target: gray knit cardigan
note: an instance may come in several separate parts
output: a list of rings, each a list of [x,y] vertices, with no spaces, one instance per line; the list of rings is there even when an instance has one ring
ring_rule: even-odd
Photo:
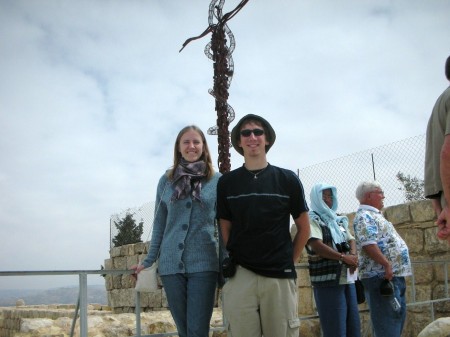
[[[194,200],[189,196],[184,199],[171,201],[173,191],[172,182],[167,179],[167,172],[160,179],[157,187],[156,206],[161,202],[155,218],[148,254],[142,265],[150,267],[156,260],[159,252],[158,270],[160,275],[167,275],[179,273],[191,273],[209,271],[219,271],[218,244],[215,234],[216,226],[216,189],[218,180],[221,174],[217,173],[208,181],[202,179],[201,202]]]

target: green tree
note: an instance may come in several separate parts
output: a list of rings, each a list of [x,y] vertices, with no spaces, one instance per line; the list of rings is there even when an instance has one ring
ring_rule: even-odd
[[[424,181],[416,177],[412,177],[401,172],[398,172],[396,176],[397,180],[399,180],[402,185],[403,186],[398,189],[404,191],[406,201],[411,201],[422,200],[426,199],[424,195]]]
[[[125,217],[118,222],[114,222],[115,225],[118,231],[117,235],[112,239],[114,247],[122,246],[127,244],[131,244],[139,242],[142,242],[141,237],[143,233],[143,220],[137,226],[132,214],[126,213]]]

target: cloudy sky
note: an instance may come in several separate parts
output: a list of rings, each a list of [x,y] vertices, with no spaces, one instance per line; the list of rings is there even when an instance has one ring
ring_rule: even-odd
[[[210,36],[192,42],[179,54],[185,39],[199,34],[207,27],[209,1],[127,0],[40,0],[0,0],[0,155],[0,270],[97,270],[109,256],[110,215],[154,200],[155,188],[160,175],[171,165],[174,139],[179,130],[187,124],[197,124],[205,131],[215,123],[214,99],[207,93],[213,84],[213,64],[203,53]],[[436,99],[448,84],[443,73],[445,59],[450,53],[450,2],[446,0],[363,1],[359,0],[252,0],[228,23],[235,36],[236,48],[233,55],[235,70],[229,101],[239,118],[248,113],[261,114],[271,122],[277,133],[277,141],[268,156],[271,163],[294,170],[424,133],[429,114]],[[0,288],[64,286],[77,283],[77,278],[2,277]],[[232,149],[232,169],[242,164],[242,158]],[[226,0],[224,13],[238,5],[238,0]],[[216,160],[216,138],[208,135],[208,141]],[[102,283],[98,276],[93,276],[91,283]]]

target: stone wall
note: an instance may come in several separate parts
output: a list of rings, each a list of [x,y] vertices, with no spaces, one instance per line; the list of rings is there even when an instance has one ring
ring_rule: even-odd
[[[73,318],[75,311],[75,305],[42,305],[28,306],[24,305],[19,307],[0,307],[0,337],[71,337]],[[88,336],[103,337],[117,337],[136,336],[136,325],[135,314],[130,313],[114,314],[110,311],[108,307],[97,305],[89,305],[87,322],[88,328]],[[141,335],[156,334],[161,334],[171,332],[176,332],[175,324],[168,310],[162,311],[154,311],[141,314]],[[222,316],[220,311],[215,308],[211,322],[211,328],[215,328],[220,329],[222,325]],[[73,337],[80,337],[80,319],[75,322]],[[221,333],[216,331],[212,335],[212,337],[221,337]]]
[[[449,244],[445,241],[439,241],[436,236],[437,230],[433,208],[429,200],[424,200],[388,207],[384,211],[385,217],[394,224],[395,228],[406,242],[409,248],[411,260],[415,262],[428,261],[450,261]],[[415,303],[445,298],[445,276],[443,264],[422,263],[424,264],[413,264],[414,277],[407,277],[407,299],[408,307],[407,320],[402,337],[415,337],[428,324],[432,321],[430,304],[418,305],[411,305]],[[307,269],[303,269],[298,272],[299,294],[299,315],[316,315]],[[444,303],[435,304],[435,318],[450,316],[450,300]],[[361,311],[361,319],[363,326],[363,331],[368,331],[367,336],[371,336],[367,308],[366,304],[359,305]],[[348,214],[350,222],[352,224],[355,213]],[[300,261],[306,263],[307,259],[305,253]],[[349,230],[353,231],[352,225]],[[413,289],[413,278],[415,287]]]
[[[436,237],[435,215],[430,200],[424,200],[388,207],[384,211],[385,217],[394,224],[398,232],[405,240],[410,250],[410,255],[413,262],[449,260],[450,256],[448,243],[444,241],[439,241]],[[414,264],[414,273],[415,295],[412,286],[412,278],[408,278],[407,303],[426,301],[445,297],[444,288],[445,277],[443,264]],[[135,299],[133,291],[134,280],[128,275],[106,277],[106,284],[110,305],[114,312],[134,312]],[[133,245],[129,245],[111,249],[111,258],[105,261],[105,269],[127,269],[132,265],[137,263],[139,256],[147,254],[147,244],[140,243]],[[299,301],[299,316],[305,316],[316,315],[315,307],[308,272],[306,268],[307,259],[305,251],[300,262],[301,266],[298,271]],[[431,321],[430,305],[408,306],[408,319],[404,336],[414,336]],[[142,294],[142,311],[159,310],[168,307],[163,289],[149,294]],[[435,317],[450,316],[450,303],[442,303],[436,305]],[[369,321],[366,304],[362,304],[359,309],[362,309],[361,318],[365,330],[368,321]],[[319,322],[316,318],[302,324],[309,330],[317,330]],[[354,213],[348,215],[351,223],[354,217]]]
[[[22,334],[32,336],[40,336],[65,337],[59,330],[70,332],[71,327],[75,311],[75,305],[39,305],[25,306],[23,302],[15,307],[6,307],[0,308],[0,337],[17,337]],[[109,307],[96,304],[89,304],[88,309],[90,315],[105,315],[111,312]]]
[[[426,200],[386,208],[384,212],[387,219],[393,223],[399,233],[407,242],[413,262],[430,261],[450,261],[449,245],[445,242],[437,240],[436,233],[435,216],[430,202]],[[123,337],[133,333],[135,301],[134,280],[130,275],[109,275],[104,278],[108,295],[109,307],[89,309],[89,332],[94,329],[97,337],[110,336]],[[62,306],[38,307],[0,308],[0,337],[21,336],[25,337],[42,336],[65,337],[73,315],[73,309]],[[445,276],[443,264],[422,263],[424,264],[414,264],[414,278],[408,278],[407,298],[408,308],[407,320],[402,337],[414,337],[432,321],[430,304],[414,305],[414,303],[445,298]],[[308,337],[320,337],[320,326],[317,318],[312,318],[316,313],[310,282],[306,266],[307,259],[305,253],[300,262],[301,267],[298,271],[299,316],[303,318],[299,336]],[[163,288],[153,293],[141,294],[141,310],[149,323],[145,323],[144,333],[166,332],[173,328],[173,323],[167,315],[167,302]],[[110,258],[105,261],[105,269],[128,269],[138,262],[139,256],[146,256],[148,244],[140,243],[111,249]],[[435,319],[450,316],[450,301],[435,304]],[[366,304],[361,304],[360,309],[364,335],[371,337],[368,314]],[[220,326],[221,321],[220,305],[215,314],[214,326]],[[155,325],[161,325],[161,330],[155,330]],[[226,334],[213,333],[217,336],[225,336]],[[355,214],[349,214],[350,222]]]
[[[131,313],[135,312],[136,297],[136,293],[134,289],[135,281],[133,277],[127,273],[123,275],[105,275],[105,281],[108,298],[108,303],[114,313]],[[148,243],[137,243],[119,247],[115,247],[110,250],[110,258],[105,261],[105,269],[110,270],[117,269],[122,270],[127,269],[136,264],[147,255]],[[141,293],[141,312],[164,310],[168,308],[167,300],[164,289],[161,289],[151,293]]]

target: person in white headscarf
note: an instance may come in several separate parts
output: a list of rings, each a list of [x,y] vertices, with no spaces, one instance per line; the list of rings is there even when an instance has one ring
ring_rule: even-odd
[[[308,253],[309,272],[315,300],[320,321],[323,337],[360,337],[360,321],[355,287],[353,278],[347,276],[355,274],[358,261],[356,250],[355,240],[348,228],[348,218],[344,216],[339,216],[336,212],[338,206],[337,193],[335,186],[323,183],[319,183],[312,187],[310,198],[310,209],[309,213],[311,232],[306,248]]]

